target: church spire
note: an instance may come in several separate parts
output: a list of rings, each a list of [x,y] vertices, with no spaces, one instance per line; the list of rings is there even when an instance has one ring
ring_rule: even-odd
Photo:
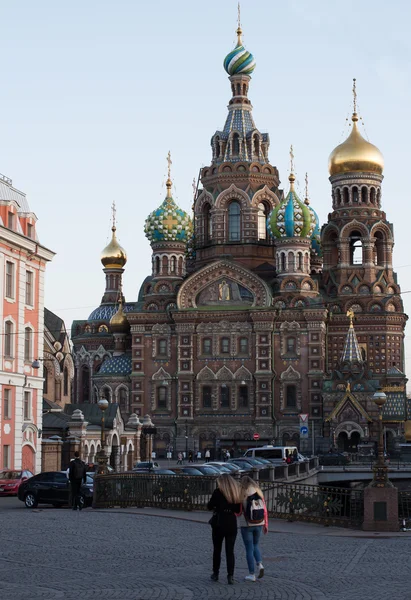
[[[342,363],[347,362],[353,363],[354,362],[363,362],[360,348],[358,342],[353,323],[354,316],[354,312],[350,309],[346,313],[350,320],[350,323],[341,360]]]

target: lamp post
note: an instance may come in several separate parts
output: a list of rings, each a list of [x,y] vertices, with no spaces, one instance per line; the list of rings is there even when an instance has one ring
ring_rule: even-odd
[[[377,461],[374,467],[374,477],[371,485],[374,487],[391,487],[392,485],[388,480],[387,471],[389,471],[385,462],[384,449],[383,426],[382,419],[383,421],[382,410],[387,398],[385,394],[380,387],[373,396],[373,399],[378,408],[379,413],[378,418],[378,454]]]
[[[101,448],[96,456],[98,463],[98,467],[97,474],[107,474],[107,466],[108,458],[105,451],[105,412],[109,405],[108,399],[101,397],[97,404],[100,409],[102,414],[101,423]]]
[[[142,431],[145,437],[145,450],[146,460],[150,462],[152,454],[153,446],[153,442],[152,437],[156,434],[157,430],[152,421],[150,415],[145,415],[142,422]]]
[[[188,421],[186,418],[185,423],[185,431],[186,449],[186,460],[188,460]]]

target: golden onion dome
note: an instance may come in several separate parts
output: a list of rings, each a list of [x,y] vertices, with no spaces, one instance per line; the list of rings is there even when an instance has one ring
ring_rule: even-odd
[[[113,224],[112,231],[112,238],[110,242],[103,250],[101,254],[101,262],[105,268],[123,268],[127,261],[127,256],[125,251],[120,245],[117,239],[116,234],[116,228]]]
[[[352,131],[346,140],[332,151],[329,158],[329,172],[331,176],[338,174],[352,172],[369,172],[381,175],[384,167],[384,161],[383,156],[378,148],[363,138],[358,128],[358,116],[355,111],[352,116]]]
[[[112,317],[110,320],[110,326],[113,333],[126,333],[130,330],[130,325],[126,316],[123,310],[123,306],[122,301],[120,301],[118,310]]]

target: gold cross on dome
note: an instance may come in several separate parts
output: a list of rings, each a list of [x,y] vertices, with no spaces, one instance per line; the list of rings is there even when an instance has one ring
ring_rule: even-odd
[[[172,163],[171,156],[171,152],[169,151],[167,156],[168,170],[168,179],[172,178],[171,177],[171,167]]]
[[[169,215],[164,219],[163,223],[167,226],[168,230],[173,229],[174,225],[177,225],[178,223],[178,222],[177,218],[173,215]]]
[[[305,197],[308,198],[308,174],[306,171],[305,178]]]
[[[290,148],[290,170],[292,174],[294,171],[294,158],[293,145],[291,145]]]
[[[353,310],[351,309],[349,309],[346,314],[346,315],[350,320],[350,326],[353,326],[353,322],[355,314]]]
[[[353,94],[353,112],[356,113],[357,111],[357,101],[356,82],[356,78],[353,78],[353,86],[352,90]]]
[[[192,184],[193,194],[194,199],[196,195],[197,186],[195,178],[193,178]]]
[[[115,228],[116,226],[116,207],[115,202],[114,200],[111,207],[112,211],[112,227]]]

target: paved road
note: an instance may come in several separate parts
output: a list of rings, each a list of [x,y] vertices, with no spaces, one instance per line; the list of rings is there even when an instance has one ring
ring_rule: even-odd
[[[299,533],[272,533],[264,537],[262,545],[266,576],[255,584],[243,582],[246,571],[242,541],[238,539],[236,550],[237,564],[235,586],[227,586],[224,576],[219,583],[210,582],[211,550],[209,525],[202,523],[123,512],[85,510],[80,513],[65,509],[46,508],[29,511],[15,499],[0,498],[1,543],[0,548],[0,596],[2,600],[81,600],[85,599],[150,600],[260,599],[265,600],[386,600],[392,597],[411,600],[410,579],[411,574],[410,537],[385,539],[323,536],[323,528],[318,528],[318,535]]]

